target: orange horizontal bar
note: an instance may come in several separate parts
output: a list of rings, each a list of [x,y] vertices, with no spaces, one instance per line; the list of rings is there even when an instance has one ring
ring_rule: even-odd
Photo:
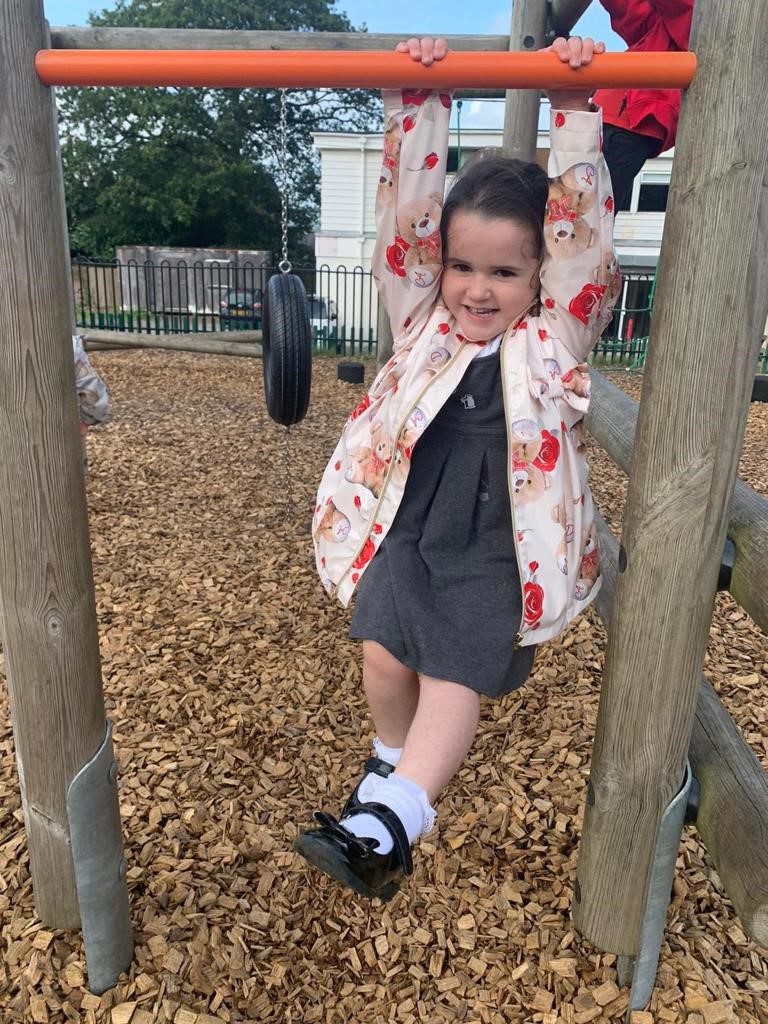
[[[422,88],[507,88],[620,87],[687,88],[696,71],[696,55],[691,52],[606,53],[595,56],[590,66],[574,70],[550,52],[517,52],[453,51],[427,69],[406,55],[389,51],[143,50],[91,50],[57,49],[38,51],[35,68],[44,85],[113,86],[295,87]]]

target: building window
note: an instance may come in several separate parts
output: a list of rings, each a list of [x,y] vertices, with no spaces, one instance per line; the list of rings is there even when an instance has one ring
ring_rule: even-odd
[[[462,146],[460,153],[458,147],[451,146],[448,151],[446,171],[449,173],[454,173],[470,159],[476,153],[476,149],[469,149]]]
[[[667,203],[669,188],[669,181],[666,176],[659,174],[646,173],[641,176],[637,207],[637,212],[665,212]]]

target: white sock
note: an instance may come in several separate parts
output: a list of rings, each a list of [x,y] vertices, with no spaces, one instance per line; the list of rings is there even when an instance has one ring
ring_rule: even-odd
[[[402,754],[403,747],[396,748],[385,745],[377,735],[373,741],[373,748],[375,756],[396,767]]]
[[[382,778],[371,773],[366,779],[366,801],[380,803],[390,808],[400,821],[411,845],[421,835],[430,831],[434,825],[436,815],[428,800],[426,792],[417,784],[406,777],[395,774]],[[363,811],[342,819],[342,823],[347,830],[362,838],[373,838],[379,842],[375,852],[386,855],[393,847],[392,837],[385,825],[372,815]]]
[[[391,765],[396,767],[399,760],[402,754],[402,748],[394,748],[386,746],[377,736],[373,741],[373,751],[375,756]],[[370,771],[361,782],[358,788],[358,799],[362,801],[369,801],[374,798],[370,795],[377,780],[381,780],[382,776]]]

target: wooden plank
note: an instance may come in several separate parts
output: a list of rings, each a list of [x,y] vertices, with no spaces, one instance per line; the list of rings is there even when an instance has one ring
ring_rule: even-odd
[[[53,99],[34,74],[34,54],[47,43],[41,4],[36,0],[0,5],[0,87],[3,97],[0,131],[3,172],[0,176],[0,261],[5,271],[0,303],[0,568],[0,591],[8,683],[36,906],[41,920],[53,927],[77,927],[79,916],[68,832],[65,792],[73,775],[98,750],[104,735],[105,723],[87,519],[73,373],[69,258]]]
[[[725,6],[713,0],[698,0],[692,42],[700,69],[684,101],[672,178],[649,349],[622,538],[627,567],[619,579],[609,637],[573,909],[576,926],[589,941],[612,952],[633,955],[637,949],[651,861],[661,816],[680,786],[692,728],[718,570],[757,354],[757,340],[768,311],[768,265],[762,257],[768,220],[768,192],[764,187],[768,146],[768,104],[764,98],[764,55],[751,41],[768,36],[768,7],[737,0]],[[711,144],[701,160],[701,130],[705,123]]]
[[[306,50],[392,50],[404,34],[388,33],[257,31],[155,28],[125,28],[103,27],[92,28],[54,27],[51,31],[51,46],[60,49],[205,49]],[[471,35],[455,34],[445,36],[452,50],[470,50],[507,51],[509,47],[509,35]]]
[[[135,332],[126,332],[94,330],[83,334],[87,350],[99,345],[109,348],[140,348],[170,350],[254,358],[262,355],[261,345],[253,343],[262,340],[262,331],[243,331],[236,334],[244,336],[242,341],[232,341],[232,332],[226,332],[162,335],[152,335]]]
[[[731,503],[727,531],[736,546],[735,561],[730,588],[732,595],[764,632],[768,634],[768,588],[764,585],[768,576],[768,501],[743,482],[737,479]],[[629,473],[634,444],[639,405],[603,375],[592,370],[592,400],[587,422],[590,432],[624,472]]]
[[[700,802],[696,826],[740,921],[751,938],[762,946],[768,946],[768,776],[708,681],[702,676],[699,682],[697,705],[688,756],[693,773],[700,785]],[[609,626],[618,573],[619,543],[603,519],[597,517],[603,584],[595,606],[605,625]]]

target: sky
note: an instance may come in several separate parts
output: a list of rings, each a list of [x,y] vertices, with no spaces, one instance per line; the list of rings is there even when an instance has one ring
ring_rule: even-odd
[[[336,0],[335,11],[346,14],[355,27],[366,25],[370,32],[402,33],[404,37],[411,35],[440,34],[507,34],[510,28],[512,0],[474,0],[470,3],[451,0],[406,0]],[[44,0],[45,15],[52,26],[87,26],[89,12],[112,8],[114,4],[84,0]],[[610,52],[626,49],[625,44],[611,29],[608,15],[596,0],[575,27],[573,32],[603,40]],[[503,123],[503,102],[473,101],[462,104],[462,128],[500,128]],[[418,10],[418,20],[414,19],[413,10]]]

